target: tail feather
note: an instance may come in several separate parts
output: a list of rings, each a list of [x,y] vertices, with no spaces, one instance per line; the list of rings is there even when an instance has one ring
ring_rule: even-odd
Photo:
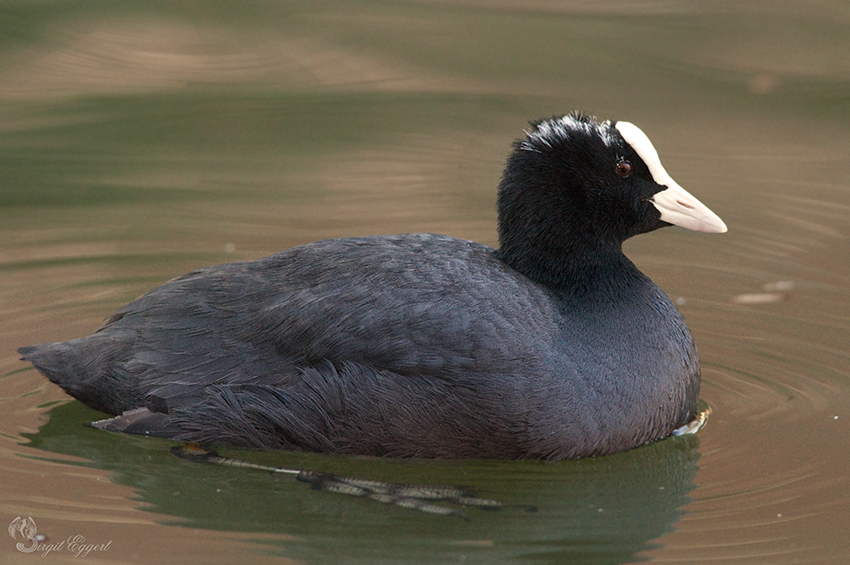
[[[138,392],[131,388],[133,380],[119,378],[120,364],[115,362],[120,358],[123,348],[119,340],[96,334],[85,338],[57,343],[46,343],[23,347],[18,350],[24,360],[31,362],[37,370],[72,396],[93,409],[112,414],[121,413],[137,401]]]

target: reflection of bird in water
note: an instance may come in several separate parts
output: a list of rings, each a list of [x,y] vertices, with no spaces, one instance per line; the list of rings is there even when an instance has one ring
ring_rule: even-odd
[[[476,497],[473,491],[465,487],[425,486],[382,482],[313,471],[267,466],[221,456],[196,444],[172,447],[172,453],[182,458],[212,464],[252,469],[274,473],[295,475],[297,480],[309,483],[312,489],[364,498],[381,503],[390,504],[439,515],[459,517],[468,521],[469,517],[462,511],[434,503],[444,502],[487,510],[497,510],[503,507],[500,502]],[[526,511],[535,512],[536,507],[525,507]]]

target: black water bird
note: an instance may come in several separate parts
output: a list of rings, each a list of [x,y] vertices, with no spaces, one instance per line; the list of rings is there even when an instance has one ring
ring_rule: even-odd
[[[178,277],[121,308],[94,335],[69,341],[20,348],[22,357],[83,404],[116,416],[93,424],[103,429],[218,445],[293,449],[343,454],[435,458],[538,458],[554,460],[615,453],[663,438],[695,417],[700,383],[699,362],[691,333],[670,299],[621,252],[628,237],[672,225],[705,232],[725,232],[724,222],[669,177],[648,138],[633,124],[573,115],[534,122],[508,159],[498,191],[499,249],[443,235],[413,234],[328,240],[301,246],[255,261],[214,266]]]

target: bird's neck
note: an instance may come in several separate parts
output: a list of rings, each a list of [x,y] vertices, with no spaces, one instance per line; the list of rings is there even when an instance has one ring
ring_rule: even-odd
[[[536,249],[527,245],[512,245],[512,242],[504,241],[497,252],[499,259],[532,280],[559,294],[590,297],[596,296],[609,297],[622,293],[647,279],[622,252],[622,244],[600,245],[591,246],[584,242],[573,240],[572,244],[549,246],[545,249]]]

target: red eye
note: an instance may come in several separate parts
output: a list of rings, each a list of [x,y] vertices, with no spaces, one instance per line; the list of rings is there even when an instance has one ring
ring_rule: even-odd
[[[621,177],[624,178],[628,177],[632,172],[632,168],[630,163],[625,161],[621,161],[623,162],[618,163],[616,169],[617,174]]]

